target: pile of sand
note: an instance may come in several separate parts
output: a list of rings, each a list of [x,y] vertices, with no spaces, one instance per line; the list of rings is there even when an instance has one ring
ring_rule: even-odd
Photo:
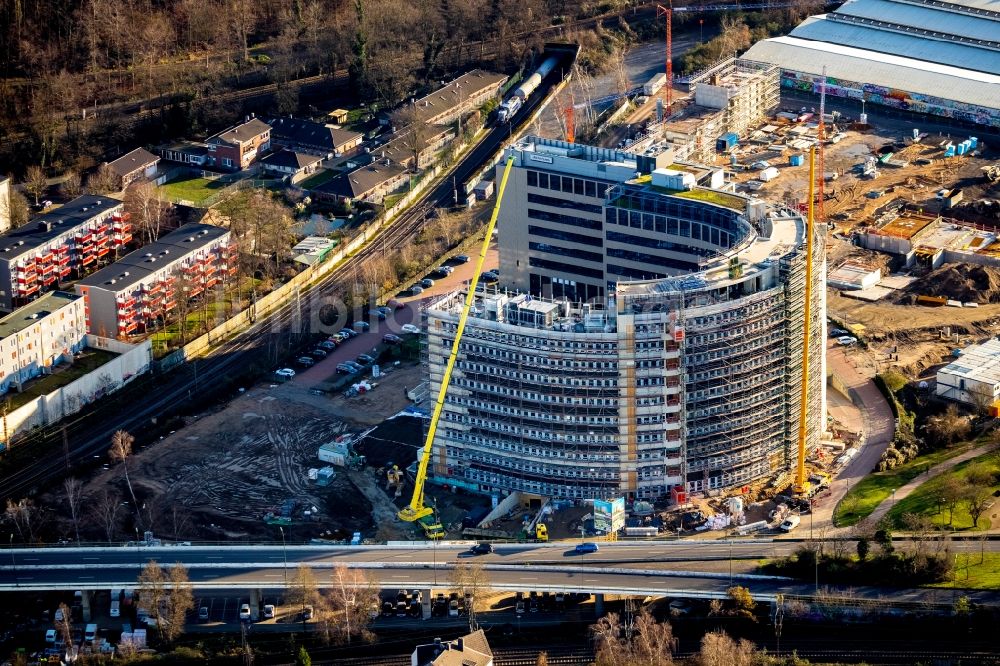
[[[903,295],[901,302],[914,304],[918,295],[938,296],[963,302],[988,303],[1000,303],[1000,269],[980,265],[956,263],[943,265],[912,284]]]

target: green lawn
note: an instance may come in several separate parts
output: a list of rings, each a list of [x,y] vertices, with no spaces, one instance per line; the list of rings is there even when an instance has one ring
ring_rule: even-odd
[[[214,181],[203,178],[196,178],[182,177],[166,183],[160,188],[166,197],[175,202],[188,201],[196,205],[202,203],[228,185],[218,180]]]
[[[309,190],[327,182],[338,176],[338,172],[330,169],[320,169],[305,179],[299,182],[297,186],[303,189]]]
[[[850,526],[869,516],[880,503],[891,496],[893,489],[897,489],[916,477],[927,469],[969,449],[974,443],[964,443],[952,448],[939,450],[921,456],[894,469],[870,474],[853,486],[836,508],[834,514],[834,523],[838,526]]]
[[[984,552],[986,553],[970,552],[968,553],[956,553],[953,557],[953,579],[932,585],[929,587],[950,588],[980,589],[995,590],[1000,589],[1000,553]]]
[[[888,515],[897,527],[902,527],[902,515],[909,513],[930,517],[934,525],[949,529],[959,530],[990,529],[990,519],[985,515],[980,517],[978,529],[973,527],[971,517],[964,502],[959,502],[954,509],[953,521],[949,524],[949,512],[946,506],[942,506],[941,498],[941,489],[949,478],[958,478],[964,485],[966,468],[978,462],[993,470],[995,479],[1000,471],[1000,461],[996,452],[992,451],[959,464],[947,472],[933,478],[922,484],[909,496],[898,501]],[[994,491],[1000,490],[1000,480],[990,488]]]
[[[208,329],[213,328],[246,306],[251,291],[259,285],[260,280],[245,277],[241,292],[243,298],[242,302],[238,302],[238,295],[235,286],[231,287],[223,299],[217,299],[214,292],[210,292],[208,302],[204,303],[200,300],[190,304],[188,313],[184,323],[184,336],[181,335],[181,323],[175,320],[169,321],[164,328],[150,336],[153,356],[160,357],[181,346],[202,335],[207,331],[203,320],[208,319]]]
[[[13,410],[41,396],[49,393],[72,382],[103,365],[118,355],[104,350],[88,349],[76,356],[72,364],[63,363],[53,368],[53,374],[39,377],[26,383],[22,392],[9,394],[10,405],[9,409]]]
[[[696,188],[688,191],[675,192],[674,195],[678,197],[692,199],[723,206],[732,209],[742,211],[745,209],[746,204],[745,200],[740,197],[713,190]]]

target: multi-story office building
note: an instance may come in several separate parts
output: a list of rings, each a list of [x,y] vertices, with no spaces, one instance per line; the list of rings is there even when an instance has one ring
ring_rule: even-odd
[[[0,235],[0,309],[8,312],[38,297],[40,293],[55,288],[67,278],[84,275],[122,250],[132,239],[130,223],[121,201],[105,196],[86,195],[79,197],[57,209],[34,219],[26,225]]]
[[[479,296],[466,328],[435,445],[434,472],[439,481],[493,493],[517,490],[558,497],[659,497],[668,493],[718,491],[758,483],[788,468],[795,455],[801,381],[805,292],[805,220],[799,215],[744,196],[692,186],[690,174],[655,169],[655,162],[620,152],[530,138],[509,149],[515,161],[501,208],[499,238],[504,291]],[[822,236],[815,235],[808,432],[810,448],[817,442],[824,423],[825,269]],[[450,294],[431,304],[426,313],[431,394],[438,390],[464,295]]]
[[[75,294],[56,291],[45,294],[31,303],[0,319],[0,393],[4,393],[41,374],[64,358],[79,351],[85,346],[87,330],[85,320],[83,299]]]
[[[75,289],[85,298],[87,327],[90,333],[101,336],[123,338],[149,329],[168,318],[180,298],[191,299],[223,282],[236,272],[236,249],[230,242],[230,230],[215,226],[195,223],[185,225],[78,282]]]

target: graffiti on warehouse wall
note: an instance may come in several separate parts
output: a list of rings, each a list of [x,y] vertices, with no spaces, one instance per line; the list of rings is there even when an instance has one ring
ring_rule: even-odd
[[[972,123],[1000,127],[1000,109],[993,109],[965,103],[873,84],[862,83],[827,77],[825,83],[826,95],[859,100],[864,99],[865,103],[878,104],[906,111],[936,115]],[[821,86],[821,77],[810,74],[782,69],[781,78],[782,87],[804,92],[819,94]]]

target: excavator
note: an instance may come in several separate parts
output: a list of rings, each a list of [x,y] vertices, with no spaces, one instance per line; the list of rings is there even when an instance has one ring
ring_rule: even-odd
[[[425,487],[434,439],[445,401],[447,392],[456,362],[463,333],[474,300],[479,278],[483,271],[487,253],[498,216],[505,189],[514,158],[510,156],[507,160],[497,192],[496,202],[487,226],[476,267],[470,282],[454,339],[447,362],[417,469],[412,498],[408,505],[399,511],[398,516],[402,521],[419,523],[428,539],[439,540],[445,536],[445,531],[434,508],[426,505],[425,498]]]

